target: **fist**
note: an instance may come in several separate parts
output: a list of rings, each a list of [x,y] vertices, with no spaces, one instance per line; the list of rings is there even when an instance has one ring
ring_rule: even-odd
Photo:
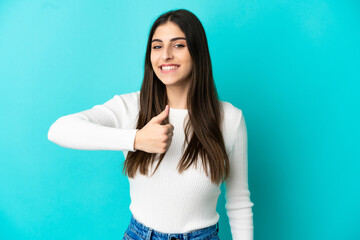
[[[169,114],[170,109],[167,104],[165,110],[158,115],[154,117],[141,129],[137,131],[135,138],[134,149],[141,150],[150,153],[163,153],[167,151],[171,143],[173,134],[174,126],[171,124],[161,125],[161,123]]]

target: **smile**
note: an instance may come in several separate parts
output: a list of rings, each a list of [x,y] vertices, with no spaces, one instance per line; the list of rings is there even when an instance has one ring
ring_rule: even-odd
[[[164,67],[160,67],[162,73],[168,73],[176,71],[179,67],[180,66],[162,66]]]

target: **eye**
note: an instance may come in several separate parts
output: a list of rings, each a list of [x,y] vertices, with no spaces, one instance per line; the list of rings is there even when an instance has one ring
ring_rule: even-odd
[[[153,46],[153,49],[157,49],[159,48],[156,48],[161,46]]]
[[[179,46],[180,48],[185,47],[183,44],[177,44],[174,46]]]

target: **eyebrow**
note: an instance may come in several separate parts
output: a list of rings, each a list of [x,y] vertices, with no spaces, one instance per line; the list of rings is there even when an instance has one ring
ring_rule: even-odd
[[[182,37],[177,37],[170,39],[170,42],[175,41],[181,39],[186,40],[186,38]],[[152,42],[156,42],[154,41],[158,42],[162,42],[162,40],[158,39],[153,39]]]

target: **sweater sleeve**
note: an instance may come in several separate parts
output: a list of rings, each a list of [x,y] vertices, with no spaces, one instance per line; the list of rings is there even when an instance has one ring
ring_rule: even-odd
[[[128,98],[122,98],[123,95],[115,95],[114,97],[103,104],[94,106],[90,109],[60,117],[51,125],[48,131],[48,139],[56,144],[63,147],[82,150],[107,150],[130,151],[136,151],[134,148],[134,143],[137,130],[129,126],[133,125],[130,121],[134,119],[132,115],[136,112],[134,106],[129,106],[135,102],[131,102],[124,100]]]
[[[248,186],[248,180],[247,137],[247,132],[245,120],[241,112],[240,124],[239,122],[234,142],[232,149],[229,155],[230,167],[230,174],[225,183],[226,189],[226,202],[225,206],[229,220],[233,240],[253,240],[253,215],[252,208],[253,204],[250,199],[250,192]]]

